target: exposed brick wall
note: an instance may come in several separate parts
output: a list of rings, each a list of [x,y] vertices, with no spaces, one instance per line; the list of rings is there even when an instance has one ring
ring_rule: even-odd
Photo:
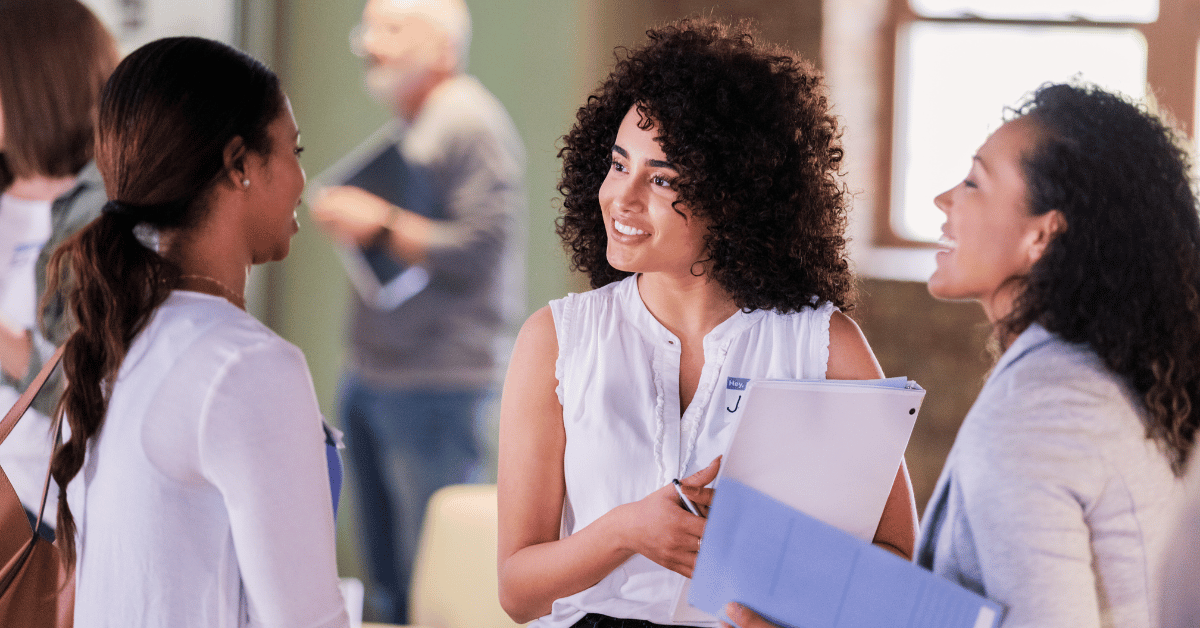
[[[722,17],[734,20],[748,18],[753,20],[764,38],[770,42],[787,46],[815,64],[819,65],[822,18],[822,2],[818,0],[802,0],[787,2],[776,0],[659,0],[656,18],[663,21],[696,15]]]
[[[907,450],[907,457],[919,513],[923,511],[959,426],[977,395],[993,362],[986,348],[989,331],[986,320],[978,304],[940,302],[929,296],[924,283],[865,279],[861,281],[858,305],[850,314],[861,327],[887,376],[908,376],[926,389],[927,394]]]

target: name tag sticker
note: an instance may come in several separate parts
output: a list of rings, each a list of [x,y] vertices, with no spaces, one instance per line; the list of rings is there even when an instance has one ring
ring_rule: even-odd
[[[726,396],[726,403],[725,408],[728,413],[735,413],[739,410],[743,395],[750,380],[746,378],[727,377]]]

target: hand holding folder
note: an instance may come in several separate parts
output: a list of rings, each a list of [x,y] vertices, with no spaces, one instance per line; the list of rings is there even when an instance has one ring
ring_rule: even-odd
[[[397,127],[389,124],[379,130],[327,170],[318,175],[307,188],[304,197],[310,207],[316,206],[323,191],[343,186],[358,188],[391,205],[408,209],[405,199],[407,194],[406,185],[420,185],[420,181],[408,176],[409,168],[396,148]],[[424,267],[401,263],[380,246],[363,248],[352,242],[342,242],[338,249],[339,257],[353,286],[366,304],[376,309],[387,311],[394,309],[423,290],[431,279]],[[429,214],[427,218],[437,219],[444,218],[440,214]]]
[[[920,387],[904,378],[871,381],[754,381],[747,390],[746,405],[725,459],[687,600],[693,608],[715,616],[729,601],[741,602],[779,625],[809,628],[896,627],[948,627],[980,628],[993,625],[999,616],[999,607],[870,544],[924,396]]]

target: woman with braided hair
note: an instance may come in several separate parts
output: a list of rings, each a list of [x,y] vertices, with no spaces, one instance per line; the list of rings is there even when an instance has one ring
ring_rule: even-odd
[[[107,83],[100,104],[96,155],[109,199],[100,217],[57,249],[50,266],[51,285],[66,288],[68,311],[79,327],[66,343],[62,364],[68,382],[61,403],[71,428],[70,437],[55,454],[51,471],[60,488],[59,529],[65,556],[76,567],[75,627],[170,626],[174,627],[255,626],[318,628],[349,625],[336,574],[331,486],[321,417],[303,354],[244,311],[245,278],[251,265],[284,259],[297,228],[294,214],[305,182],[296,123],[276,75],[259,62],[224,44],[192,36],[153,41],[124,58]]]

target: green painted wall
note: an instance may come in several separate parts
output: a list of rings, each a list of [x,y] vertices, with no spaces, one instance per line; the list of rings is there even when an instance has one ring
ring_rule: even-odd
[[[584,0],[477,0],[470,2],[474,24],[470,69],[507,107],[523,137],[528,153],[529,229],[528,288],[530,311],[576,287],[552,229],[556,214],[557,139],[568,129],[590,83],[581,79],[590,44],[581,37],[588,32]],[[361,88],[360,61],[348,51],[348,32],[359,20],[362,3],[343,1],[284,0],[280,23],[283,34],[278,62],[307,148],[302,162],[311,176],[322,171],[384,121],[387,115]],[[317,232],[302,209],[301,228],[288,259],[273,270],[273,306],[267,315],[272,325],[307,352],[324,409],[329,410],[342,353],[342,330],[348,287],[329,242]]]

